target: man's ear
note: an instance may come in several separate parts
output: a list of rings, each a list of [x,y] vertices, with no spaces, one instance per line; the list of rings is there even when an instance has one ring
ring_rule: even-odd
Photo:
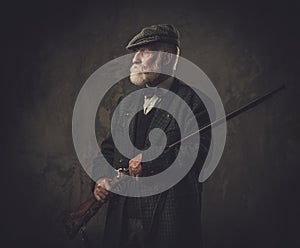
[[[171,63],[173,56],[173,54],[165,52],[163,55],[163,61],[164,65],[169,65]]]

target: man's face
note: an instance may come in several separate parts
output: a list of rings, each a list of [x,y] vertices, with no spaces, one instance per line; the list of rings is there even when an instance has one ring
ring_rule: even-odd
[[[154,73],[160,71],[162,66],[162,53],[160,52],[155,51],[151,51],[149,47],[141,47],[136,50],[132,62],[133,64],[130,69],[131,74],[130,75],[130,79],[132,83],[138,86],[143,86],[146,84],[152,85],[150,84],[158,80],[160,74],[158,73]],[[156,71],[154,72],[147,72],[148,71]]]

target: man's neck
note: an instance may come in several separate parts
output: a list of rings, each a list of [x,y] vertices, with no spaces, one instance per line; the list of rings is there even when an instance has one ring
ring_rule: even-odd
[[[163,75],[167,77],[165,77],[162,79],[157,83],[150,84],[146,84],[146,87],[155,87],[159,88],[168,89],[166,90],[170,89],[173,82],[173,80],[174,78],[170,76],[166,75]]]

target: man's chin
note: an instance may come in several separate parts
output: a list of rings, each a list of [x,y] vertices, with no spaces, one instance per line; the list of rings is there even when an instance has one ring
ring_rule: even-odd
[[[143,86],[147,83],[144,76],[139,73],[140,74],[132,74],[130,75],[130,79],[131,83],[137,86]]]
[[[130,76],[130,80],[134,85],[141,86],[145,86],[147,84],[151,84],[151,83],[156,81],[160,78],[159,77],[160,74],[149,72],[145,73],[139,73],[131,74]]]

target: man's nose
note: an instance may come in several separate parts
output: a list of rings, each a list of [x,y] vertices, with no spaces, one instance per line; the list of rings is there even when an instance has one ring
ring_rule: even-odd
[[[141,55],[140,51],[137,51],[137,53],[136,51],[132,60],[133,65],[134,64],[138,64],[141,63]]]

